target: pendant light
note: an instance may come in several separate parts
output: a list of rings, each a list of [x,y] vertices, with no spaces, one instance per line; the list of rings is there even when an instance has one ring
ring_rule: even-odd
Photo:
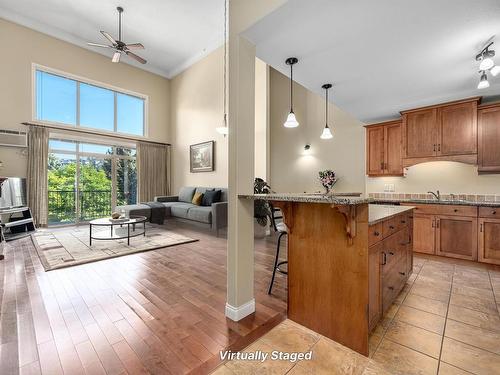
[[[332,84],[325,84],[321,87],[325,90],[325,126],[322,133],[320,137],[322,139],[329,139],[333,138],[333,136],[330,129],[328,125],[328,91],[332,86]]]
[[[216,128],[216,131],[220,134],[224,135],[225,138],[229,131],[227,120],[227,1],[229,0],[224,0],[224,40],[223,73],[223,119],[221,125]]]
[[[298,59],[294,57],[291,57],[286,60],[286,64],[290,66],[290,111],[284,124],[284,127],[289,128],[294,128],[299,126],[299,124],[294,113],[293,108],[293,65],[297,63],[298,63]]]

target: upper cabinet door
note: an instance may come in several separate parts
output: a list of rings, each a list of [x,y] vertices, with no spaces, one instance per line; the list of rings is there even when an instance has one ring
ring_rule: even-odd
[[[438,138],[437,135],[437,108],[432,108],[403,113],[403,146],[404,158],[412,158],[431,157],[436,155],[437,151]]]
[[[397,123],[392,125],[385,125],[385,151],[384,153],[385,157],[385,174],[392,175],[403,175],[401,141],[401,123]]]
[[[375,127],[368,127],[366,130],[366,149],[367,147],[366,154],[366,167],[368,175],[382,175],[384,172],[384,126],[377,126]]]
[[[450,155],[456,155],[477,154],[477,101],[472,101],[453,105],[445,106],[438,108],[439,143],[437,149],[437,154],[441,156]]]
[[[494,106],[489,106],[479,109],[478,114],[478,171],[484,173],[500,173],[500,105],[496,105]]]

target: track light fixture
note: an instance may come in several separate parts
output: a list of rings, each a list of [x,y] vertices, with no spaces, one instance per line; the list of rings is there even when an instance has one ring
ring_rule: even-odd
[[[488,88],[490,85],[488,81],[487,76],[485,71],[482,71],[479,83],[478,84],[477,88],[480,89]]]
[[[286,60],[286,64],[290,66],[290,111],[284,124],[284,127],[289,128],[294,128],[299,126],[299,124],[296,118],[295,114],[293,110],[293,65],[297,63],[298,63],[298,59],[294,57],[291,57]]]
[[[325,90],[325,126],[322,133],[320,137],[322,139],[329,139],[333,138],[333,136],[330,129],[328,125],[328,91],[332,86],[332,84],[325,84],[321,87]]]
[[[481,52],[476,55],[475,59],[480,63],[479,66],[480,80],[477,87],[480,89],[488,88],[490,85],[488,81],[488,72],[494,77],[500,74],[500,66],[495,65],[493,58],[495,55],[495,51],[489,48],[495,43],[491,42],[485,46]]]

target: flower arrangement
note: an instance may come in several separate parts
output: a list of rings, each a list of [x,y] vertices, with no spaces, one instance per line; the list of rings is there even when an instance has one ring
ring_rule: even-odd
[[[319,180],[322,185],[325,189],[327,194],[330,193],[333,187],[337,181],[336,175],[334,171],[327,169],[329,170],[319,171]]]

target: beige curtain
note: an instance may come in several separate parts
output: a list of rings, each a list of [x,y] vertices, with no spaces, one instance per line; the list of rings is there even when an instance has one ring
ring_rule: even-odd
[[[28,192],[28,204],[34,217],[35,225],[40,226],[47,226],[48,206],[48,182],[47,178],[48,168],[48,148],[49,132],[47,128],[31,125],[28,132],[28,174],[27,178]]]
[[[146,142],[138,142],[137,147],[137,162],[138,184],[138,196],[139,202],[151,202],[155,196],[170,195],[170,148],[168,145],[154,144]]]

